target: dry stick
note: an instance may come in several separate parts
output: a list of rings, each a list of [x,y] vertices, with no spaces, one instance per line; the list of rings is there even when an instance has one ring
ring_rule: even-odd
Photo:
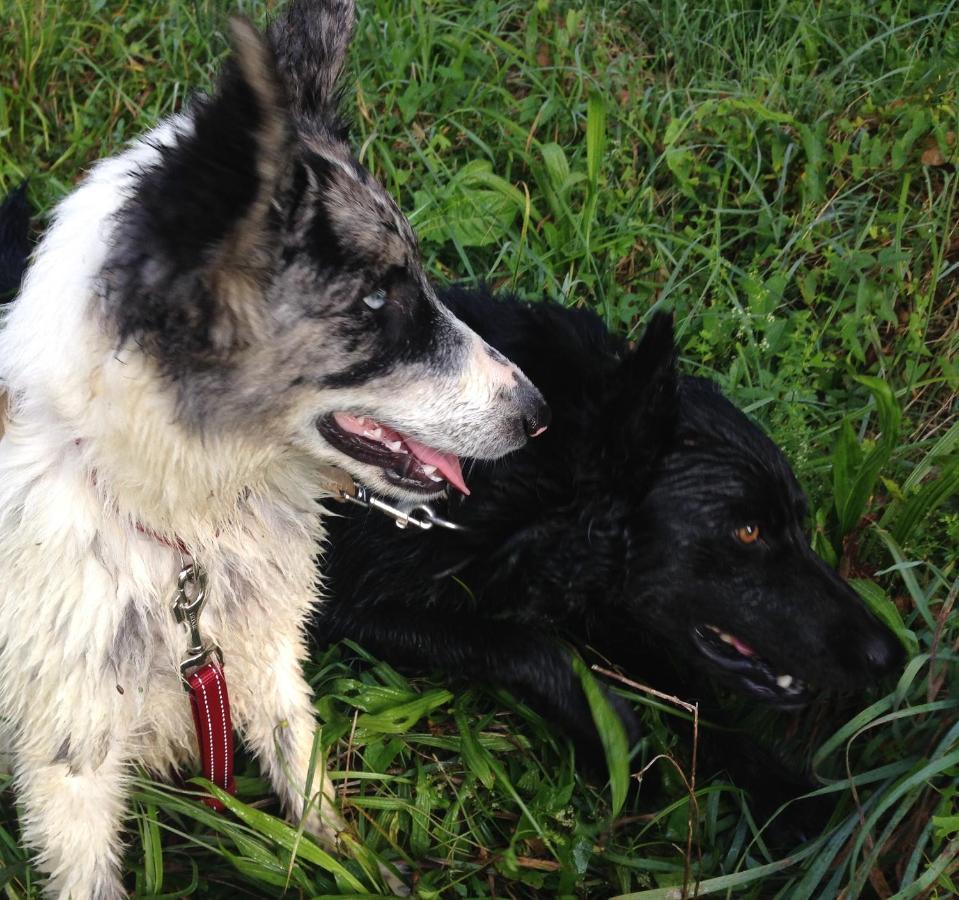
[[[955,604],[959,590],[959,579],[957,577],[940,609],[930,650],[929,663],[929,675],[927,689],[927,702],[932,702],[942,688],[949,668],[945,667],[938,673],[933,672],[941,638],[947,620]]]
[[[941,690],[947,671],[945,667],[938,676],[934,676],[933,669],[942,633],[947,619],[955,603],[959,589],[959,578],[953,584],[939,612],[930,652],[927,691],[927,702],[932,702]],[[846,774],[850,781],[850,790],[857,812],[861,828],[865,829],[865,815],[858,789],[852,781],[851,755],[851,745],[859,736],[874,727],[876,723],[869,723],[851,736],[845,747],[844,757]],[[874,869],[868,876],[871,884],[880,896],[891,896],[892,892],[881,872]],[[872,852],[876,844],[871,833],[866,833],[864,843],[867,852]],[[854,839],[850,838],[850,848]]]
[[[342,785],[339,792],[340,796],[340,803],[341,807],[347,803],[348,799],[348,784],[354,750],[354,741],[359,711],[354,709],[354,713],[346,751],[344,755],[344,772],[342,781]]]
[[[865,813],[858,790],[854,782],[851,761],[851,745],[859,736],[875,726],[875,722],[870,722],[852,735],[846,743],[844,750],[844,759],[846,775],[850,782],[850,790],[857,813],[861,830],[865,831]],[[871,832],[865,832],[864,843],[867,852],[871,852],[875,845]],[[891,892],[883,893],[881,881],[878,886],[873,882],[872,871],[868,878],[880,897],[889,897]],[[847,846],[850,854],[855,840],[855,835],[851,834],[848,841]],[[851,861],[853,876],[855,876],[855,863]],[[888,892],[888,884],[886,888]]]
[[[342,784],[338,791],[340,808],[344,809],[349,805],[354,812],[358,813],[366,819],[367,823],[385,839],[387,843],[403,857],[406,863],[410,863],[411,859],[371,814],[361,805],[351,803],[348,795],[350,775],[353,757],[356,750],[354,743],[358,717],[361,711],[354,710],[349,738],[346,750],[344,754],[344,764]],[[357,783],[359,792],[363,790],[363,779],[358,779]]]
[[[865,813],[858,790],[853,780],[853,776],[851,760],[851,748],[854,741],[860,736],[879,725],[875,720],[866,724],[853,734],[845,744],[844,755],[845,771],[850,783],[850,790],[858,816],[861,830],[865,830]],[[893,893],[881,871],[874,867],[868,875],[869,880],[880,897],[890,897]],[[870,832],[865,832],[864,844],[867,851],[871,853],[875,846],[875,840]],[[959,580],[950,593],[951,600],[955,600],[955,591],[959,589]],[[851,834],[847,845],[851,851],[855,836]],[[935,696],[938,689],[928,694],[930,702]],[[934,661],[931,655],[929,666]]]
[[[673,704],[691,713],[693,720],[693,741],[691,757],[690,776],[688,780],[680,768],[670,757],[664,757],[673,762],[686,784],[690,799],[687,823],[687,843],[684,863],[683,898],[689,897],[688,889],[691,872],[691,864],[694,830],[698,830],[699,813],[698,802],[695,792],[699,722],[698,704],[691,704],[678,698],[632,680],[612,670],[596,665],[591,665],[592,671],[637,690]],[[698,897],[699,880],[697,876],[693,897]],[[701,851],[697,840],[697,857],[701,865]]]
[[[927,702],[933,702],[942,690],[948,669],[944,666],[938,675],[934,673],[936,658],[944,626],[955,603],[959,589],[959,578],[953,584],[937,615],[937,621],[929,655],[929,672],[927,690]],[[869,880],[880,897],[891,897],[892,891],[880,869],[872,869],[869,874]],[[858,791],[855,785],[851,783],[851,791],[857,810],[861,827],[865,827],[865,817]],[[847,776],[851,779],[850,746],[853,740],[873,725],[870,723],[854,735],[846,745],[845,758]],[[872,852],[875,842],[871,834],[866,833],[865,842],[866,851]],[[896,839],[895,834],[887,847],[893,846]],[[942,728],[935,733],[941,737]],[[917,822],[925,817],[919,816]]]
[[[927,681],[927,702],[933,702],[942,689],[947,673],[946,667],[937,675],[933,673],[934,666],[944,626],[959,593],[959,578],[953,584],[937,615],[937,621],[929,656],[929,675]],[[846,773],[851,782],[850,790],[858,815],[861,828],[865,828],[865,815],[857,787],[852,781],[852,774],[850,752],[853,741],[866,731],[874,727],[874,723],[869,723],[853,735],[846,744],[844,756]],[[880,870],[873,869],[869,874],[869,880],[879,896],[891,896],[892,891]],[[867,852],[872,852],[876,844],[871,833],[866,833],[864,843]],[[853,841],[850,837],[850,848]]]

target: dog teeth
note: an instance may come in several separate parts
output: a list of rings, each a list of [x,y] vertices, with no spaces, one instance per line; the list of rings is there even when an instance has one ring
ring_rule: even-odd
[[[776,680],[776,685],[783,689],[787,689],[791,687],[793,683],[794,679],[791,675],[780,675]]]
[[[733,645],[735,642],[733,637],[729,634],[712,625],[705,626],[716,635],[719,639],[728,644]]]
[[[394,452],[398,452],[402,447],[402,443],[400,440],[391,442],[389,441],[384,442],[387,448]]]
[[[431,476],[436,473],[438,467],[431,465],[427,465],[425,464],[421,466],[423,472],[429,476]]]

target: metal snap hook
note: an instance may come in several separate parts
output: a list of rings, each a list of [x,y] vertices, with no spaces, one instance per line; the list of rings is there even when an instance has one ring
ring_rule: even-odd
[[[422,531],[427,531],[436,526],[449,530],[465,532],[468,528],[438,516],[429,504],[421,503],[408,510],[400,509],[373,495],[365,486],[356,484],[354,495],[341,494],[341,499],[367,509],[374,509],[393,519],[398,528],[404,529],[412,525]]]
[[[178,575],[177,590],[172,603],[172,610],[176,621],[187,626],[189,642],[186,654],[180,665],[180,674],[185,690],[191,690],[187,678],[189,671],[202,665],[212,656],[216,656],[222,666],[223,658],[221,650],[216,644],[204,644],[199,627],[199,617],[206,600],[207,575],[203,567],[194,562],[184,568]],[[189,590],[191,585],[193,589],[192,599]]]

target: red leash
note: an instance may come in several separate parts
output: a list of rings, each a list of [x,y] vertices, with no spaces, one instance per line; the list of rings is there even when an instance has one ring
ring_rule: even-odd
[[[197,735],[204,778],[231,794],[235,794],[235,782],[233,772],[233,737],[228,692],[223,670],[218,661],[205,664],[188,676],[190,699]],[[216,797],[205,797],[202,801],[215,810],[222,811],[224,806]]]
[[[173,602],[173,612],[177,621],[187,625],[190,641],[187,652],[180,666],[180,672],[185,688],[189,693],[204,777],[228,793],[235,794],[235,783],[233,771],[233,733],[227,684],[223,671],[223,656],[218,646],[204,643],[200,635],[198,621],[206,596],[207,573],[194,561],[179,573],[177,593]],[[205,797],[202,801],[215,810],[222,811],[225,806],[215,797]]]

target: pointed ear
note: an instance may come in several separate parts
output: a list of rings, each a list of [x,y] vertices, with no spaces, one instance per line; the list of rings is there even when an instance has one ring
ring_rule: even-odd
[[[672,313],[657,312],[651,319],[639,344],[627,353],[621,362],[617,376],[620,391],[617,400],[620,409],[615,419],[621,423],[620,436],[623,443],[630,468],[644,469],[671,435],[676,421],[678,379]]]
[[[294,115],[315,130],[325,131],[338,138],[345,138],[345,126],[338,112],[340,93],[337,86],[351,38],[355,19],[355,3],[351,0],[292,0],[282,15],[274,21],[269,32],[279,71],[284,81]]]
[[[115,316],[121,338],[135,336],[149,349],[182,357],[225,352],[242,343],[260,319],[262,287],[273,264],[277,242],[272,233],[271,207],[292,170],[293,134],[284,93],[269,46],[246,20],[236,19],[230,23],[234,50],[227,62],[214,96],[197,102],[188,121],[174,119],[168,126],[180,134],[161,144],[157,163],[137,179],[132,197],[118,217],[113,250],[104,271],[107,311]]]

